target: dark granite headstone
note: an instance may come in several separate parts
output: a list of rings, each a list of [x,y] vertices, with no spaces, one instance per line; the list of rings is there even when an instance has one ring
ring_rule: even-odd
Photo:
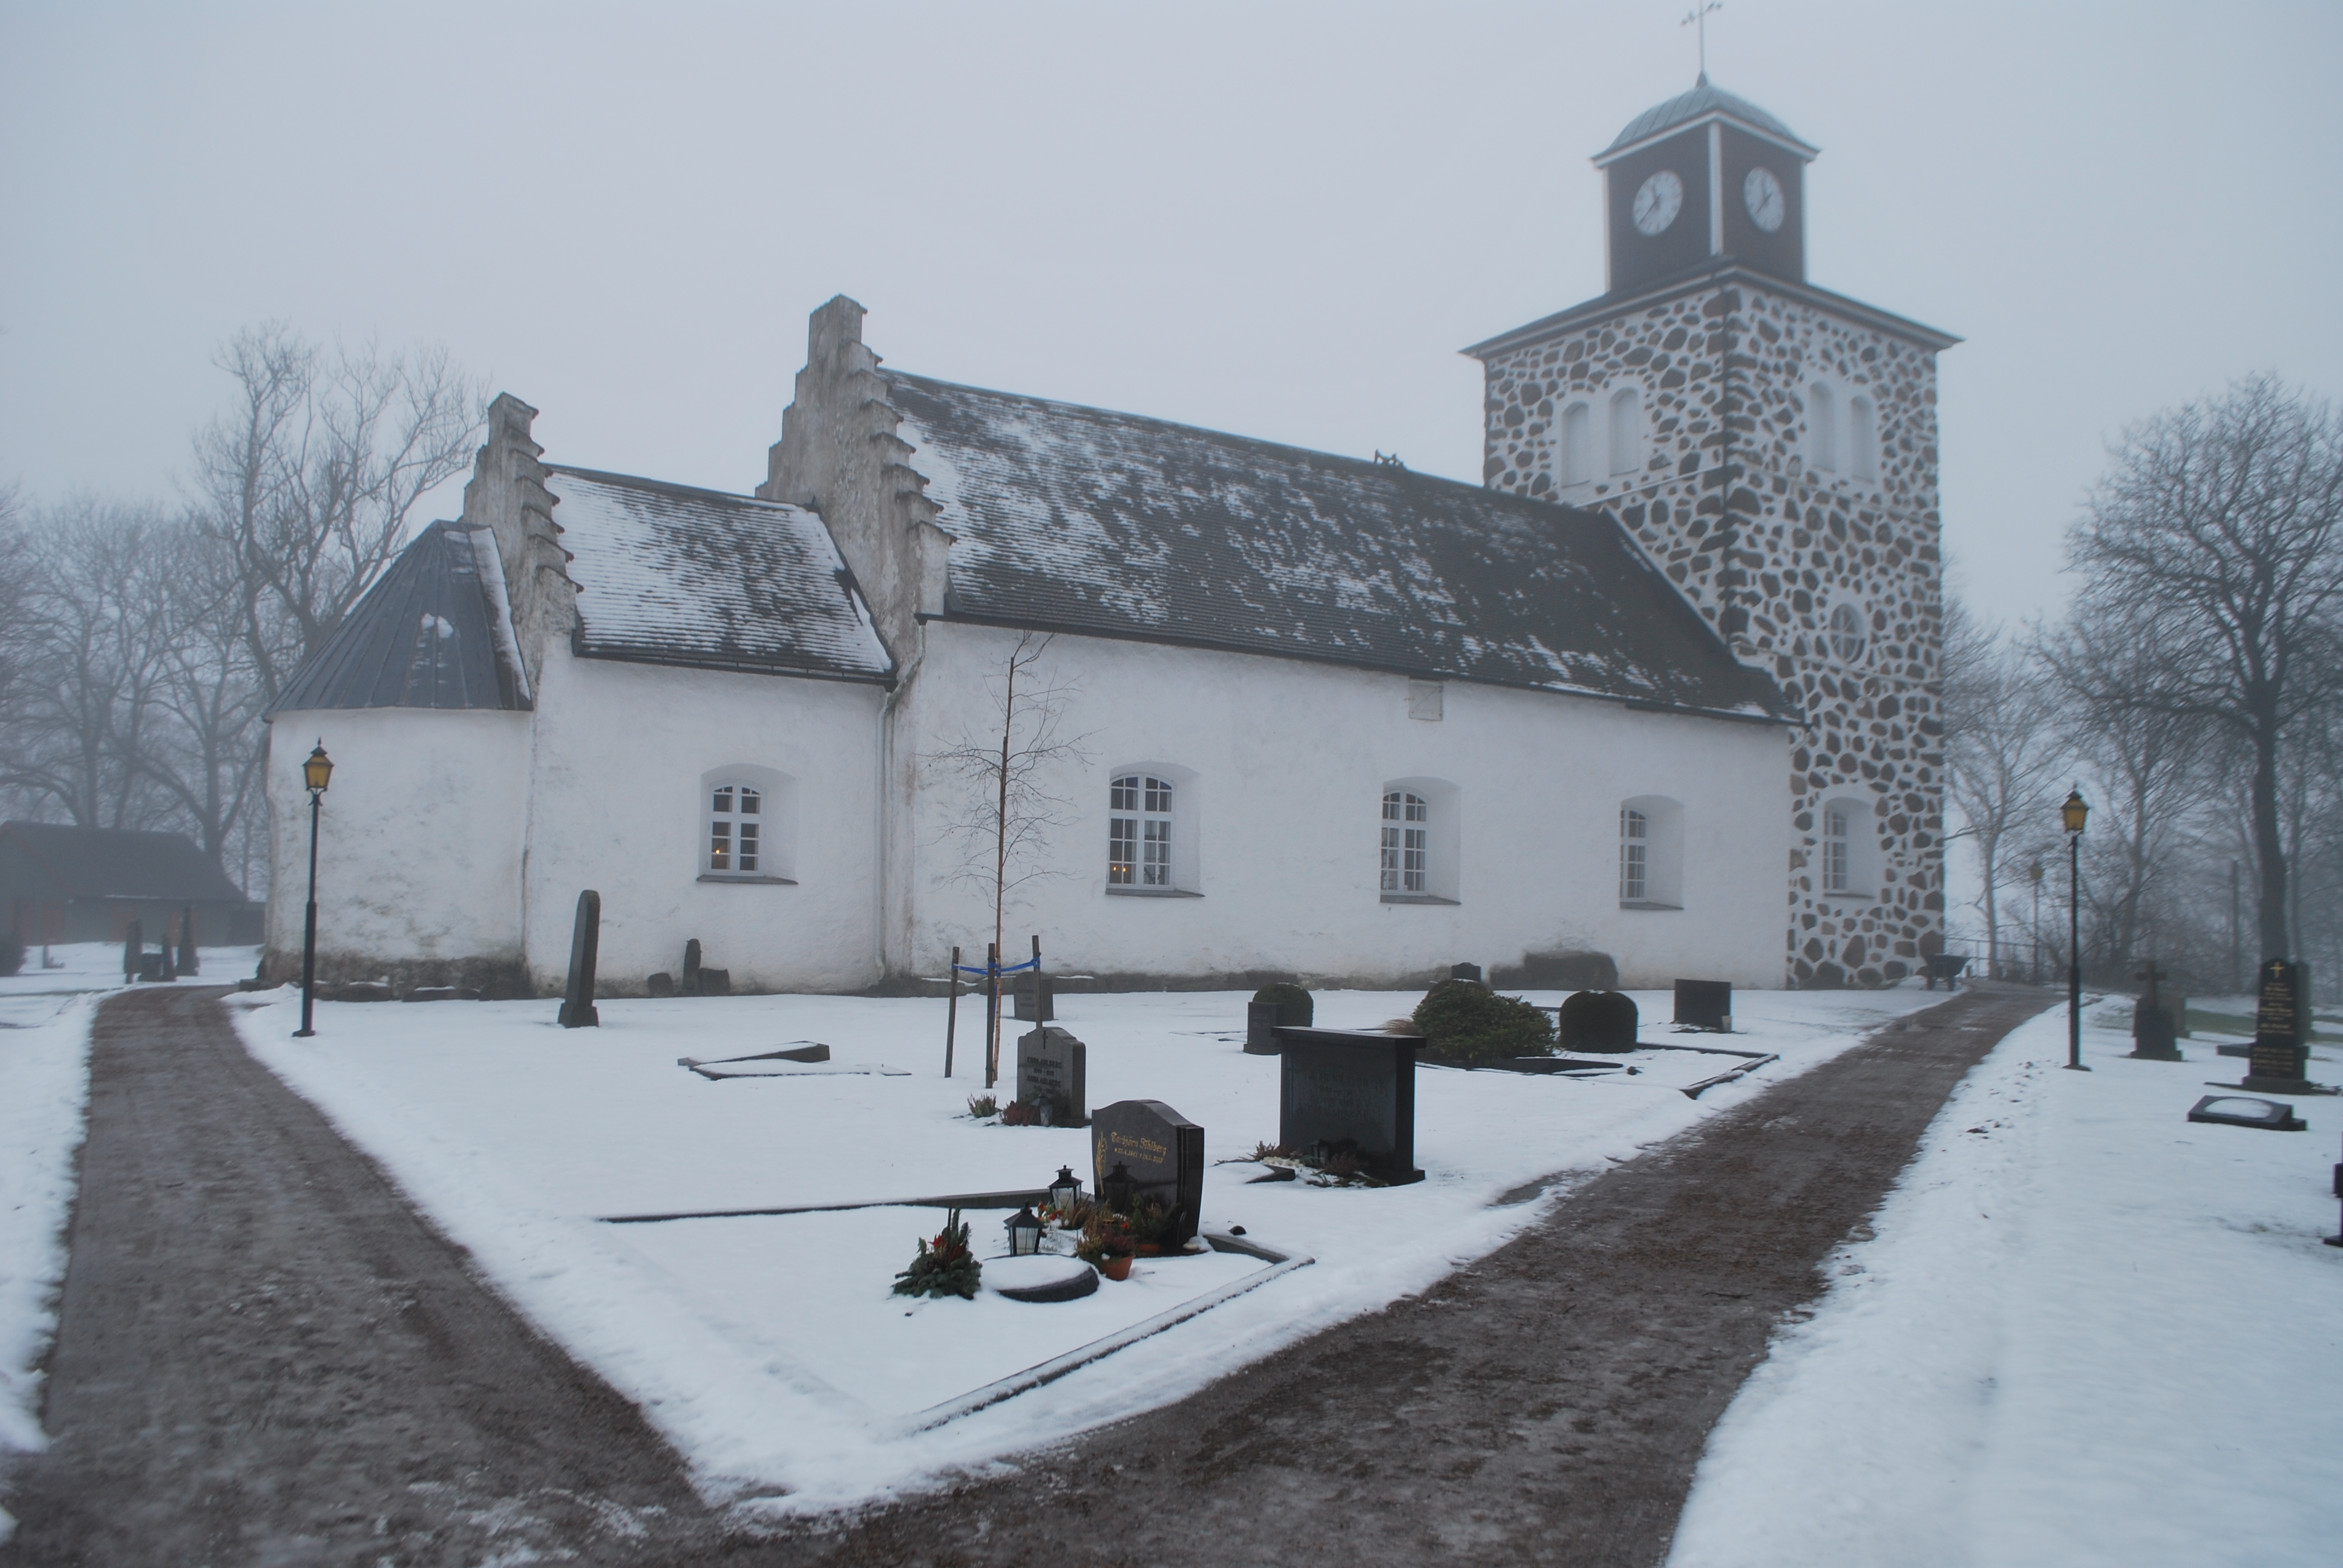
[[[2175,1061],[2187,1060],[2177,1048],[2177,1030],[2171,1012],[2158,994],[2158,986],[2165,974],[2151,959],[2138,978],[2145,988],[2135,1004],[2131,1030],[2135,1044],[2131,1058]]]
[[[190,906],[183,909],[177,971],[183,975],[193,976],[199,974],[199,960],[196,932],[196,918]]]
[[[2305,1084],[2309,1026],[2307,1001],[2308,987],[2308,967],[2272,958],[2261,967],[2255,1036],[2244,1086],[2254,1089]]]
[[[1948,990],[1958,989],[1958,981],[1969,960],[1968,956],[1940,953],[1929,954],[1925,960],[1926,990],[1934,990],[1940,980]]]
[[[1280,1010],[1275,1003],[1250,1002],[1247,1007],[1247,1024],[1244,1051],[1249,1054],[1278,1054],[1282,1049],[1276,1034]]]
[[[705,997],[729,996],[730,992],[729,970],[702,966],[697,972],[697,994]]]
[[[652,998],[668,998],[676,995],[676,987],[672,975],[667,971],[659,971],[649,976],[646,984],[646,994]]]
[[[124,942],[123,965],[126,983],[139,979],[140,963],[144,944],[142,922],[135,920],[127,923]]]
[[[1087,1123],[1086,1045],[1068,1031],[1047,1024],[1025,1034],[1019,1040],[1017,1063],[1017,1100],[1038,1110],[1047,1103],[1051,1125],[1077,1127]]]
[[[1674,983],[1674,1021],[1679,1026],[1731,1032],[1732,982],[1676,979]]]
[[[693,938],[687,940],[679,989],[680,995],[695,996],[699,994],[702,948],[699,939]]]
[[[568,975],[565,999],[557,1020],[563,1028],[598,1027],[598,1012],[594,1004],[600,903],[598,892],[588,889],[578,895],[574,920],[572,949]]]
[[[1134,1202],[1154,1201],[1176,1214],[1166,1245],[1182,1245],[1196,1234],[1200,1218],[1204,1158],[1204,1130],[1161,1101],[1142,1100],[1120,1101],[1098,1110],[1092,1122],[1093,1191],[1104,1192],[1104,1180],[1117,1163],[1124,1165],[1132,1180]]]
[[[1393,1184],[1413,1182],[1424,1175],[1413,1163],[1415,1073],[1422,1037],[1382,1032],[1283,1027],[1277,1031],[1282,1047],[1279,1142],[1296,1151],[1339,1144],[1354,1150],[1370,1172]]]
[[[1054,988],[1051,977],[1044,973],[1028,972],[1016,977],[1014,1018],[1019,1020],[1046,1022],[1054,1019]]]
[[[1576,1051],[1631,1050],[1635,1049],[1640,1013],[1632,999],[1615,990],[1583,990],[1567,998],[1557,1012],[1560,1049]]]
[[[1448,978],[1484,984],[1483,972],[1480,965],[1463,962],[1460,962],[1452,965]]]
[[[164,953],[159,951],[142,951],[137,956],[136,979],[146,981],[159,981],[165,979]]]

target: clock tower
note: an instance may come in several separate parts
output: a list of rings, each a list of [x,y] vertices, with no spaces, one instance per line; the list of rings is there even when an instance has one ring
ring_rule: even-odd
[[[1785,982],[1800,986],[1882,985],[1912,972],[1943,944],[1943,741],[1938,703],[1942,617],[1936,356],[1959,339],[1806,282],[1804,171],[1819,152],[1766,112],[1704,78],[1693,90],[1640,115],[1593,161],[1606,176],[1607,293],[1467,349],[1485,367],[1485,483],[1609,515],[1746,663],[1764,668],[1805,712],[1787,749]],[[1623,899],[1620,919],[1669,919],[1671,911]]]

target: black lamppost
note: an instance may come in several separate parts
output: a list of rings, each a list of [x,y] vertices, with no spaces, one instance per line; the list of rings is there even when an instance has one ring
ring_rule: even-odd
[[[2070,926],[2069,1018],[2070,1060],[2066,1065],[2069,1070],[2090,1070],[2080,1061],[2080,1011],[2081,984],[2079,950],[2079,841],[2087,822],[2088,809],[2077,787],[2062,805],[2061,814],[2070,849]]]
[[[317,923],[317,882],[319,822],[322,795],[327,788],[333,766],[319,741],[303,765],[304,782],[311,796],[312,812],[309,860],[309,882],[306,918],[301,1026],[294,1037],[306,1039],[314,1035],[312,1024]]]

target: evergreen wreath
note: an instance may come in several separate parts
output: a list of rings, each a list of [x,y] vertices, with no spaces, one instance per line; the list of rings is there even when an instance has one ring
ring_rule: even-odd
[[[897,1275],[893,1293],[936,1298],[950,1295],[973,1300],[980,1279],[980,1264],[969,1247],[970,1227],[960,1221],[960,1210],[949,1210],[946,1227],[931,1241],[922,1240],[910,1267]]]

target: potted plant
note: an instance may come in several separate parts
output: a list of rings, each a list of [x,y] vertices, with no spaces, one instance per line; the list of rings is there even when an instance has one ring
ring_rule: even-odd
[[[1122,1219],[1101,1208],[1094,1208],[1086,1221],[1075,1251],[1076,1257],[1092,1265],[1111,1281],[1127,1280],[1135,1245],[1129,1226]]]

